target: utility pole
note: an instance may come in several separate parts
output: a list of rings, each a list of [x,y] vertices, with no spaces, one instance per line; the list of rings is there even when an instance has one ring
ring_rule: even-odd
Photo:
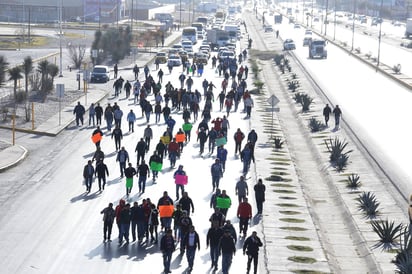
[[[353,51],[354,47],[354,43],[355,27],[355,21],[356,7],[357,3],[356,0],[354,0],[353,15],[353,19],[352,17],[353,22],[352,27],[352,40],[351,51]]]
[[[324,24],[325,24],[325,30],[324,34],[326,37],[327,33],[328,17],[328,4],[329,0],[326,0],[326,12]]]
[[[383,0],[381,0],[379,15],[379,21],[380,19],[379,27],[380,25],[379,29],[378,44],[378,48],[377,63],[376,70],[377,70],[380,64],[380,55],[381,41],[381,37],[382,31],[381,33],[383,19],[382,18],[382,14]]]
[[[63,77],[62,70],[63,70],[62,59],[63,59],[62,52],[62,34],[63,36],[62,29],[62,14],[63,4],[63,0],[61,0],[60,3],[59,13],[60,29],[59,41],[60,55],[60,72],[59,77]]]

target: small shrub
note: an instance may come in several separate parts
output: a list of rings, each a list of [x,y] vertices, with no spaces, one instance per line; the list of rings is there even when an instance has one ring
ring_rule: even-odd
[[[307,94],[303,94],[301,99],[302,111],[304,112],[309,111],[310,106],[313,102],[313,98],[312,98],[308,95]]]
[[[275,148],[277,149],[281,149],[284,142],[285,141],[282,141],[281,137],[275,136],[274,139]]]
[[[295,93],[293,98],[295,101],[295,102],[300,104],[302,101],[302,99],[303,93],[297,92],[299,93]]]
[[[341,43],[343,47],[347,47],[347,42],[345,41]]]
[[[348,143],[344,141],[340,141],[338,137],[334,137],[336,138],[333,140],[330,138],[324,141],[327,148],[330,153],[330,161],[334,163],[336,163],[339,158],[342,154],[346,155],[352,152],[352,150],[348,151],[349,152],[343,153],[343,152],[348,144]]]
[[[2,120],[5,121],[7,120],[7,115],[8,117],[9,110],[6,106],[2,106],[1,110]]]
[[[292,70],[292,69],[290,65],[287,66],[288,72],[291,72]]]
[[[374,249],[379,247],[383,249],[384,250],[388,250],[392,248],[393,247],[398,245],[397,239],[400,237],[402,228],[402,224],[395,225],[394,221],[389,222],[388,220],[382,221],[384,220],[372,220],[371,223],[374,232],[378,235],[379,239],[379,241],[374,245]]]
[[[285,66],[288,66],[290,62],[289,59],[285,58],[284,58],[283,62]]]
[[[370,192],[364,192],[357,198],[358,204],[358,208],[363,211],[366,216],[371,218],[375,217],[379,213],[378,208],[380,204],[377,200],[374,194]]]
[[[288,82],[288,89],[292,91],[293,92],[297,91],[296,90],[299,86],[299,82],[298,80],[295,80]]]
[[[364,55],[368,58],[366,59],[370,59],[372,55],[372,53],[370,52],[369,52]]]
[[[255,80],[253,83],[253,84],[257,89],[259,92],[260,92],[264,85],[264,82],[263,82],[259,80]]]
[[[295,73],[294,72],[291,76],[293,80],[296,80],[297,78],[297,74]]]
[[[399,64],[395,65],[394,65],[392,69],[393,70],[395,74],[400,74],[401,70],[401,65]]]
[[[336,170],[336,171],[341,172],[346,168],[349,162],[349,155],[345,153],[346,154],[341,154],[336,161],[334,166]]]
[[[412,240],[410,230],[410,225],[409,225],[405,227],[404,227],[400,237],[399,250],[396,256],[392,261],[395,265],[397,269],[396,273],[412,273]]]
[[[361,52],[361,51],[360,47],[359,47],[355,49],[355,52],[358,54],[362,53]]]
[[[359,175],[355,174],[352,173],[352,174],[348,176],[346,181],[347,183],[347,187],[351,189],[356,189],[360,187],[361,186],[360,177]]]
[[[313,118],[310,118],[309,123],[309,127],[311,130],[311,132],[318,132],[322,130],[325,126],[322,122],[318,120],[315,117],[311,117]]]

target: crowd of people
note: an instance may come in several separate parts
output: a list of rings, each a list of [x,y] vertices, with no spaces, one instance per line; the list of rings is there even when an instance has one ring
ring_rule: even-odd
[[[248,201],[249,191],[246,179],[251,163],[255,163],[254,152],[258,136],[254,128],[246,134],[239,127],[232,136],[228,136],[230,128],[229,117],[231,112],[237,112],[242,101],[246,120],[252,116],[253,99],[247,88],[248,67],[244,64],[248,53],[245,49],[238,60],[212,58],[212,69],[224,77],[218,88],[213,82],[204,78],[201,84],[202,92],[193,87],[204,72],[195,74],[193,66],[184,65],[182,72],[177,78],[179,84],[174,86],[170,81],[163,86],[163,72],[157,64],[157,82],[153,77],[148,66],[144,66],[144,79],[139,81],[139,68],[134,68],[135,83],[125,80],[120,76],[113,82],[114,97],[119,99],[124,89],[127,100],[133,91],[133,104],[141,108],[141,116],[147,121],[144,130],[136,130],[144,133],[135,146],[136,166],[133,166],[128,150],[121,144],[124,137],[122,123],[126,119],[128,126],[128,134],[134,134],[138,113],[132,106],[126,117],[117,102],[107,104],[104,109],[99,103],[90,105],[88,125],[95,126],[91,138],[97,149],[82,171],[87,193],[91,192],[94,177],[98,179],[99,192],[104,191],[109,170],[104,161],[105,157],[102,146],[102,136],[110,136],[115,142],[116,160],[119,164],[120,178],[124,177],[126,198],[133,192],[134,178],[138,178],[139,195],[145,193],[147,179],[152,175],[152,181],[155,185],[159,172],[163,170],[166,158],[170,161],[170,168],[174,168],[188,143],[195,141],[199,143],[199,155],[206,158],[213,157],[215,161],[210,168],[212,187],[210,206],[213,211],[209,219],[210,227],[206,236],[206,247],[210,248],[211,268],[217,271],[219,257],[222,258],[222,273],[229,273],[232,258],[236,251],[237,233],[228,216],[228,211],[232,206],[232,201],[225,189],[221,189],[220,180],[225,172],[228,153],[228,144],[233,142],[234,155],[242,161],[242,173],[235,187],[238,202],[236,214],[239,220],[239,236],[244,238],[243,252],[248,255],[247,268],[248,274],[254,260],[254,273],[257,273],[258,250],[262,243],[255,231],[250,237],[246,236],[252,216],[252,206]],[[193,269],[196,252],[200,247],[202,236],[198,234],[190,216],[195,210],[194,203],[185,189],[188,179],[184,166],[180,163],[173,175],[176,187],[176,197],[174,201],[165,190],[156,205],[150,198],[143,199],[140,204],[136,201],[131,204],[122,198],[115,207],[112,202],[100,212],[103,216],[103,242],[112,242],[112,227],[115,222],[119,230],[118,240],[119,244],[144,241],[158,245],[160,234],[160,249],[163,254],[165,273],[170,273],[170,263],[173,251],[179,246],[181,256],[186,253],[189,272]],[[255,195],[257,214],[262,214],[266,188],[261,178],[253,188]],[[151,144],[154,134],[150,124],[165,125],[164,131],[156,144]],[[79,102],[75,110],[77,125],[83,124],[84,107]],[[176,115],[182,115],[183,124],[180,128],[176,126]],[[219,111],[214,111],[215,97],[219,103]],[[196,139],[192,138],[191,130],[196,127]],[[106,123],[106,133],[103,132],[102,123],[103,119]],[[152,155],[148,158],[149,151],[153,151]],[[151,118],[154,112],[155,119]]]

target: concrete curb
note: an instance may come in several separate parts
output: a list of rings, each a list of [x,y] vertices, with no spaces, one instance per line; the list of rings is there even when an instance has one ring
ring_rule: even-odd
[[[28,154],[28,150],[24,147],[19,145],[15,145],[5,149],[1,152],[3,160],[4,159],[11,160],[10,162],[9,160],[7,164],[2,164],[0,167],[0,173],[5,171],[17,165],[21,162],[26,158]]]

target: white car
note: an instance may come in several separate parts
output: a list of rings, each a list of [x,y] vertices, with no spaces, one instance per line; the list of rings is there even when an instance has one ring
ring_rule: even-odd
[[[292,50],[296,49],[296,47],[294,41],[291,39],[286,39],[284,42],[284,50]]]
[[[169,56],[167,63],[168,67],[169,65],[174,66],[181,66],[182,64],[181,57],[177,55],[173,55]]]

